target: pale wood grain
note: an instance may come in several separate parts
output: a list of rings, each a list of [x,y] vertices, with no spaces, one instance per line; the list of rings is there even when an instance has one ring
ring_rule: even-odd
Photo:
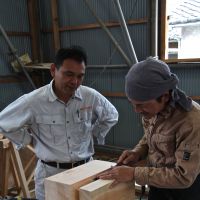
[[[115,165],[115,163],[104,161],[95,160],[89,162],[85,164],[63,172],[45,179],[45,199],[48,200],[56,199],[63,200],[79,200],[79,194],[78,189],[82,186],[92,182],[95,177],[95,175],[111,167],[111,165]]]
[[[125,183],[121,183],[112,188],[109,188],[109,187],[113,181],[111,180],[98,180],[96,181],[91,183],[84,186],[80,188],[79,195],[79,200],[133,200],[135,199],[135,195],[134,182]]]

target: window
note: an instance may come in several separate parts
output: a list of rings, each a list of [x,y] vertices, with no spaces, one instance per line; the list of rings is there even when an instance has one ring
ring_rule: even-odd
[[[161,59],[169,62],[172,61],[200,61],[200,0],[160,0],[161,16],[161,49],[160,56],[161,54]]]

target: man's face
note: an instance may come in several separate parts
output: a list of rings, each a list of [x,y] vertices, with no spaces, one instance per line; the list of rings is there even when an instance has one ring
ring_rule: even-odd
[[[169,94],[167,93],[162,96],[159,102],[155,99],[147,101],[142,101],[130,100],[130,101],[133,106],[135,112],[138,113],[139,113],[144,117],[148,119],[149,119],[155,116],[160,112],[166,107],[166,104],[169,100]]]
[[[51,74],[54,79],[54,88],[56,95],[62,99],[66,97],[71,97],[74,93],[75,91],[82,83],[85,72],[85,64],[84,62],[80,63],[72,59],[66,59],[60,67],[58,70],[55,65],[56,64],[52,64],[51,69]]]

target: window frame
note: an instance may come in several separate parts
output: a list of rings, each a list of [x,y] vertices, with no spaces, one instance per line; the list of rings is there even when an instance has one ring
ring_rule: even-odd
[[[167,14],[167,0],[163,0],[159,1],[160,5],[159,4],[160,12],[160,48],[159,52],[160,56],[160,59],[167,63],[187,62],[192,62],[190,63],[196,62],[200,62],[200,57],[198,58],[185,58],[181,59],[177,58],[173,59],[166,59],[167,56],[165,55],[169,52],[167,50],[168,46],[167,31],[168,31]]]

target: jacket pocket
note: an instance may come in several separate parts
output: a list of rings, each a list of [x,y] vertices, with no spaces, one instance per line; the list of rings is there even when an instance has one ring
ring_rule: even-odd
[[[36,118],[36,122],[38,125],[38,130],[40,139],[45,143],[50,144],[60,145],[64,143],[65,143],[66,134],[66,130],[64,118],[60,115],[53,115],[49,116],[45,115],[38,115]]]

